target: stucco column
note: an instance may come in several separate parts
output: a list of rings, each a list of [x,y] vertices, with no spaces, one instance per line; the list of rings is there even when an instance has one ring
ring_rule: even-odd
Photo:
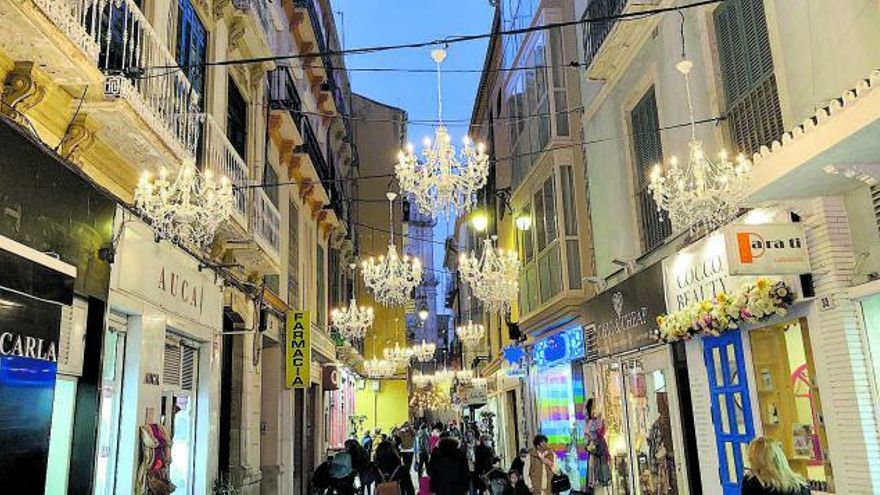
[[[822,310],[816,302],[810,310],[810,334],[829,445],[829,451],[837,493],[880,493],[880,444],[868,376],[870,365],[859,326],[859,310],[857,304],[847,296],[847,290],[852,284],[855,262],[849,224],[843,197],[822,197],[812,201],[813,212],[806,219],[808,246],[811,258],[817,302],[827,295],[833,302],[832,307]]]

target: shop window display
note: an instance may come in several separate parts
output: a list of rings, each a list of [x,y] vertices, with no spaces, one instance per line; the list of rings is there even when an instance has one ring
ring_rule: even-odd
[[[537,374],[539,416],[541,433],[547,436],[550,448],[556,453],[558,465],[569,475],[573,490],[580,490],[585,486],[587,471],[587,460],[584,430],[585,423],[584,404],[584,388],[582,376],[573,370],[570,362],[540,369]]]
[[[764,436],[780,442],[792,468],[809,481],[812,489],[833,492],[833,477],[828,455],[828,445],[820,398],[815,380],[815,369],[806,321],[800,320],[754,330],[749,333],[760,414]]]

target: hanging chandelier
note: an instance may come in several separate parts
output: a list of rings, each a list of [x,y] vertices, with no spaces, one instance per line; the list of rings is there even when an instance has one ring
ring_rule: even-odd
[[[204,247],[212,242],[217,228],[233,212],[234,198],[232,184],[225,176],[216,181],[211,170],[200,172],[193,163],[187,162],[182,165],[174,180],[169,180],[167,169],[163,167],[154,181],[147,172],[142,175],[134,192],[135,207],[148,219],[157,237],[200,247]]]
[[[469,320],[467,325],[462,325],[457,328],[456,332],[464,347],[470,349],[476,347],[481,341],[485,333],[485,327],[481,324],[474,324],[472,320]]]
[[[362,268],[364,283],[373,293],[376,300],[385,306],[398,305],[404,305],[410,300],[412,291],[421,283],[422,269],[420,261],[414,257],[411,261],[407,255],[399,256],[394,242],[393,221],[393,201],[397,197],[396,193],[390,192],[386,195],[389,201],[390,233],[390,240],[386,257],[381,255],[377,262],[373,257],[363,262]]]
[[[383,355],[385,359],[393,362],[399,367],[403,367],[408,366],[413,354],[412,349],[405,347],[401,347],[399,343],[396,342],[392,348],[385,348],[383,351]]]
[[[415,372],[411,377],[411,381],[414,387],[419,388],[424,388],[431,384],[433,376],[427,375],[420,372]]]
[[[367,376],[374,379],[391,378],[397,373],[397,365],[392,361],[385,359],[380,359],[375,357],[364,361],[364,368]]]
[[[476,192],[486,184],[489,170],[489,159],[482,144],[476,145],[465,135],[459,159],[448,131],[442,120],[441,65],[446,56],[446,51],[442,49],[432,50],[431,55],[437,66],[438,125],[435,129],[433,143],[429,138],[425,138],[422,161],[415,155],[413,146],[409,144],[398,156],[398,162],[395,167],[396,176],[402,190],[415,201],[421,213],[434,217],[454,210],[460,213],[467,211],[474,206],[476,199]]]
[[[349,308],[336,308],[331,311],[331,318],[332,324],[342,336],[352,342],[363,340],[367,331],[372,325],[374,321],[374,311],[372,307],[357,306],[355,297],[351,298]],[[353,273],[357,265],[352,262],[349,266]]]
[[[468,369],[463,369],[455,372],[455,378],[458,382],[466,385],[471,383],[473,379],[473,372]]]
[[[459,272],[464,280],[470,287],[473,294],[484,306],[489,312],[508,312],[518,293],[518,280],[520,268],[520,263],[515,252],[494,247],[495,236],[484,240],[483,250],[479,257],[472,251],[470,255],[462,254],[459,260]]]
[[[417,344],[412,347],[413,354],[416,360],[420,362],[428,362],[433,360],[436,350],[436,346],[433,342],[429,343],[423,339],[421,344]]]
[[[670,159],[665,172],[659,163],[651,173],[649,188],[659,212],[665,209],[675,232],[689,228],[692,233],[710,231],[735,217],[743,206],[748,193],[751,163],[741,154],[732,162],[723,149],[714,160],[703,151],[702,142],[696,139],[696,126],[689,79],[689,73],[693,65],[692,61],[684,59],[676,65],[677,70],[684,75],[691,129],[687,163],[681,167],[676,158]]]

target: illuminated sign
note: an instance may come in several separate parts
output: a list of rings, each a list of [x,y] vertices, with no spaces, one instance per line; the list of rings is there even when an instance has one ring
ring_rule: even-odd
[[[576,326],[565,330],[550,336],[534,345],[533,350],[533,359],[535,364],[541,367],[550,366],[560,363],[566,362],[585,357],[585,348],[583,330],[582,326]]]
[[[310,331],[310,315],[308,311],[288,311],[287,316],[286,337],[285,341],[286,351],[285,355],[286,383],[287,388],[307,388],[310,384],[311,358]]]
[[[737,225],[729,227],[726,237],[728,254],[730,259],[730,273],[734,275],[801,274],[811,271],[804,228],[800,223],[779,224]]]

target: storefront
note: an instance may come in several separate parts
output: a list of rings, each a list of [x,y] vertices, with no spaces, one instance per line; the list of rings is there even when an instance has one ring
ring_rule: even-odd
[[[322,366],[322,388],[325,395],[324,405],[325,409],[325,430],[327,434],[328,448],[334,450],[344,449],[344,442],[349,438],[350,434],[354,429],[350,419],[355,413],[355,406],[354,401],[356,376],[349,372],[345,367],[335,364],[330,364]]]
[[[589,396],[594,399],[593,416],[604,421],[604,443],[607,447],[608,468],[594,461],[594,472],[589,476],[592,489],[603,487],[606,494],[687,494],[690,483],[687,475],[697,467],[689,465],[687,453],[688,438],[693,438],[693,423],[683,420],[681,403],[690,397],[679,397],[679,390],[689,391],[687,369],[677,365],[672,347],[658,343],[654,335],[657,316],[665,312],[662,268],[659,262],[631,276],[619,284],[595,296],[582,307],[586,326],[588,363],[584,368]],[[592,428],[591,436],[602,437],[599,428]]]
[[[723,293],[734,300],[758,301],[745,307],[751,313],[757,308],[767,314],[741,321],[737,330],[722,330],[718,336],[702,336],[687,342],[686,348],[693,398],[693,415],[697,436],[704,493],[738,494],[747,464],[748,443],[757,436],[765,436],[780,443],[793,469],[809,481],[813,493],[834,492],[834,479],[831,466],[828,441],[814,354],[811,323],[816,307],[801,297],[795,298],[793,307],[783,302],[785,311],[775,312],[773,302],[761,295],[761,288],[775,283],[798,296],[804,294],[797,274],[810,272],[806,235],[801,225],[788,223],[754,225],[729,225],[663,262],[667,304],[672,311],[686,311],[695,304],[722,305],[717,295]]]
[[[6,257],[0,263],[0,287],[16,289],[14,293],[0,295],[0,369],[0,414],[0,476],[5,490],[16,493],[85,493],[89,491],[94,468],[99,356],[108,290],[110,266],[101,250],[109,245],[116,205],[114,200],[99,190],[66,164],[63,159],[25,131],[4,119],[0,119],[0,141],[4,144],[0,158],[0,242]],[[46,370],[45,380],[31,380],[16,372],[30,368]],[[72,282],[64,291],[50,291],[59,271]],[[33,428],[20,429],[13,422],[23,419]],[[28,347],[33,338],[42,338],[43,347]],[[22,336],[21,348],[12,334]],[[54,349],[54,358],[48,359],[48,348]],[[16,481],[27,482],[27,487],[17,487]],[[43,273],[45,266],[58,268]],[[33,399],[21,400],[30,394],[36,394]]]
[[[96,494],[127,492],[145,481],[139,470],[144,459],[155,453],[150,446],[171,445],[167,480],[176,487],[175,493],[188,494],[208,492],[217,471],[217,444],[220,365],[220,334],[222,313],[222,282],[210,271],[201,269],[200,263],[169,242],[156,242],[150,228],[130,215],[119,212],[117,224],[119,240],[111,277],[110,310],[105,338],[101,391],[98,465],[95,478]]]
[[[569,475],[573,490],[582,490],[586,483],[587,465],[586,444],[584,438],[586,392],[582,364],[585,353],[584,332],[581,324],[571,324],[535,343],[531,350],[531,368],[528,378],[536,406],[535,413],[538,432],[546,436],[550,447],[556,454],[559,465]]]

